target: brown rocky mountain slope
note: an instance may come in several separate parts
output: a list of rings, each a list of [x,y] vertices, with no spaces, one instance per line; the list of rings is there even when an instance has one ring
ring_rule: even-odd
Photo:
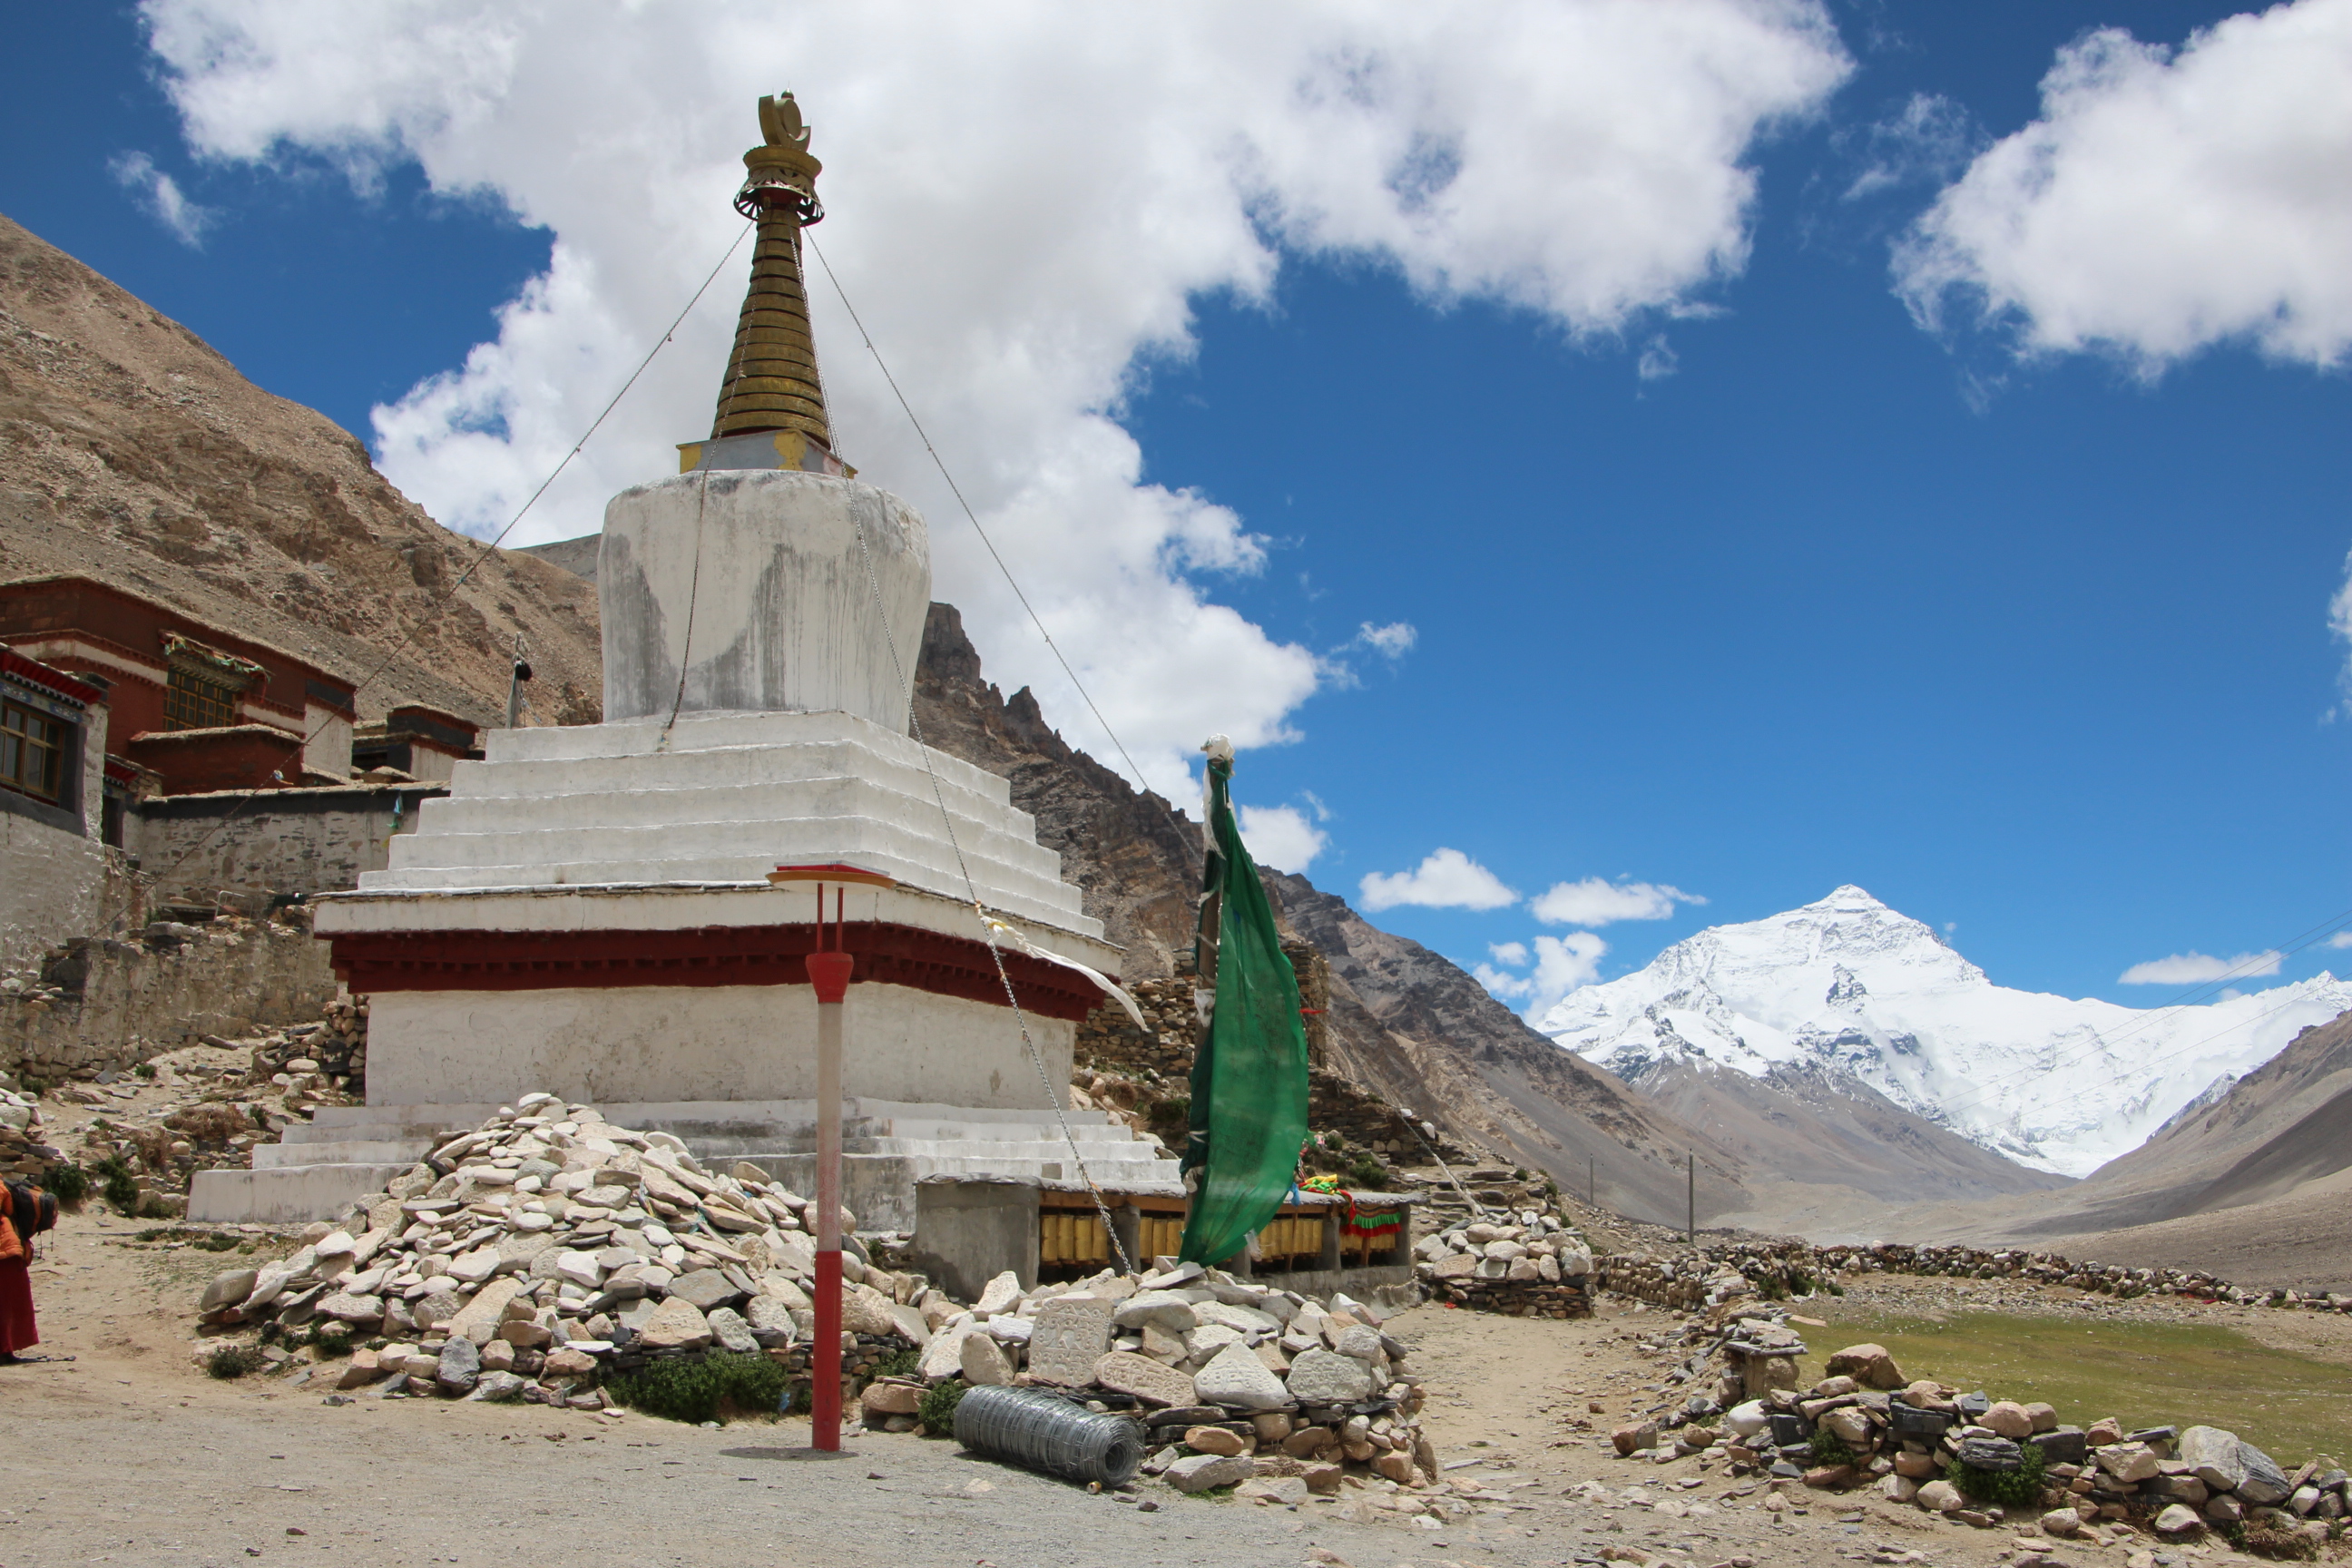
[[[496,552],[437,616],[430,611],[481,547],[436,523],[375,471],[362,443],[321,415],[257,388],[192,332],[5,217],[0,217],[0,582],[71,574],[99,579],[270,644],[352,682],[373,671],[404,630],[416,628],[415,640],[358,699],[365,718],[404,700],[422,701],[482,722],[502,720],[512,638],[524,635],[539,678],[531,689],[537,722],[585,721],[597,717],[601,690],[594,595],[579,577],[524,553]]]

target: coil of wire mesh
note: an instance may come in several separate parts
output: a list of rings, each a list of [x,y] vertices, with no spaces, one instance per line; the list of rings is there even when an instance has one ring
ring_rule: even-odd
[[[972,1451],[1067,1479],[1119,1485],[1133,1478],[1144,1456],[1143,1435],[1138,1424],[1125,1416],[1090,1411],[1070,1397],[1038,1389],[982,1386],[969,1390],[956,1405],[954,1439]]]

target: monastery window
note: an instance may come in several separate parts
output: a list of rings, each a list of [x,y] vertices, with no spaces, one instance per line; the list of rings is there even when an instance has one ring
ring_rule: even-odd
[[[0,785],[51,802],[58,801],[63,773],[64,742],[70,732],[69,726],[15,701],[0,701]]]
[[[164,729],[171,731],[230,727],[236,723],[236,687],[210,678],[182,664],[175,663],[169,668],[164,707]]]

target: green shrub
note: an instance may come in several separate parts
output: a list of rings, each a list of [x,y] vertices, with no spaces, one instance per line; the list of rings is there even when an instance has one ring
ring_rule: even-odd
[[[952,1436],[955,1411],[970,1387],[960,1379],[951,1378],[927,1389],[919,1405],[918,1418],[931,1436]]]
[[[919,1371],[922,1351],[909,1347],[889,1353],[879,1360],[871,1375],[876,1378],[893,1376],[911,1377]]]
[[[1391,1173],[1378,1156],[1359,1151],[1345,1173],[1352,1187],[1375,1192],[1387,1190]]]
[[[52,1166],[43,1172],[37,1179],[39,1185],[55,1196],[60,1207],[70,1209],[79,1206],[88,1194],[89,1176],[77,1165],[66,1163]]]
[[[1755,1282],[1758,1292],[1762,1300],[1775,1301],[1785,1300],[1789,1293],[1787,1287],[1780,1279],[1769,1274],[1760,1274]]]
[[[1843,1298],[1845,1293],[1842,1286],[1833,1280],[1824,1279],[1822,1283],[1824,1289],[1833,1298]]]
[[[1948,1463],[1944,1478],[1969,1498],[2015,1509],[2039,1509],[2045,1482],[2043,1453],[2038,1447],[2021,1444],[2022,1466],[2017,1471],[2000,1471],[1977,1468],[1955,1459]]]
[[[1816,1284],[1811,1276],[1801,1268],[1792,1268],[1787,1276],[1787,1288],[1791,1294],[1801,1297],[1812,1293]]]
[[[224,1344],[214,1349],[206,1358],[206,1370],[212,1377],[225,1380],[239,1378],[260,1369],[265,1360],[257,1347],[234,1344]]]
[[[350,1327],[331,1321],[316,1329],[312,1340],[313,1348],[321,1359],[341,1359],[349,1356],[353,1349]]]
[[[1826,1427],[1817,1427],[1810,1441],[1811,1459],[1815,1466],[1830,1467],[1855,1465],[1858,1458],[1848,1446]]]
[[[101,1194],[107,1203],[127,1216],[136,1217],[142,1196],[136,1181],[120,1155],[110,1155],[93,1167],[91,1173],[100,1179]]]
[[[134,1066],[131,1070],[136,1077],[142,1079],[153,1079],[157,1075],[157,1069],[152,1062],[142,1062]]]
[[[652,1361],[640,1370],[614,1377],[605,1386],[614,1400],[652,1415],[694,1424],[746,1415],[771,1416],[778,1411],[788,1380],[783,1365],[763,1354],[715,1352],[698,1359],[668,1358]]]

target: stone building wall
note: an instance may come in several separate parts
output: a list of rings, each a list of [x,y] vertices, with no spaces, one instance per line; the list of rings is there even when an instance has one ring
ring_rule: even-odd
[[[37,983],[0,992],[0,1071],[48,1082],[128,1068],[153,1055],[199,1042],[207,1035],[234,1038],[278,1024],[314,1020],[338,992],[325,944],[313,939],[305,912],[289,910],[269,921],[228,918],[198,926],[156,921],[131,941],[79,937],[45,955]]]
[[[47,949],[69,937],[106,930],[117,921],[135,921],[138,892],[124,855],[101,844],[94,832],[79,835],[27,814],[0,810],[0,972],[36,964]]]
[[[387,867],[392,837],[414,830],[422,801],[448,793],[445,785],[356,785],[155,797],[138,803],[128,837],[143,875],[152,880],[152,907],[175,901],[208,903],[223,900],[257,914],[274,896],[351,889],[362,873]]]

